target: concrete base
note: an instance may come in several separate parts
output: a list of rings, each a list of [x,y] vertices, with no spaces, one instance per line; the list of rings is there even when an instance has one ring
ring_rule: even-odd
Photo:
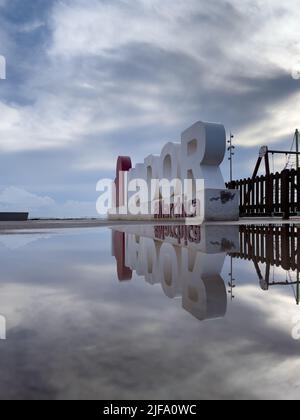
[[[144,215],[142,214],[138,215],[126,214],[119,214],[118,209],[111,209],[108,215],[108,220],[117,221],[133,221],[131,222],[160,221],[185,222],[189,224],[200,224],[207,221],[221,221],[225,222],[230,221],[239,221],[239,195],[237,190],[204,189],[200,194],[200,215],[192,218],[166,217],[158,218],[153,215]],[[146,207],[150,208],[150,202]]]
[[[207,189],[204,193],[204,221],[239,221],[239,192],[236,190],[223,190]]]

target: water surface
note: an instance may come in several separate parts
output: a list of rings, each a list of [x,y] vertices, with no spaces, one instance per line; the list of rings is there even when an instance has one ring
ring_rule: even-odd
[[[4,235],[0,236],[1,275],[0,280],[0,314],[7,318],[7,340],[0,340],[0,399],[208,399],[227,398],[299,398],[300,341],[296,339],[300,315],[297,280],[299,235],[297,227],[279,228],[266,227],[262,230],[244,227],[209,228],[155,227],[148,226],[115,229],[60,230]]]

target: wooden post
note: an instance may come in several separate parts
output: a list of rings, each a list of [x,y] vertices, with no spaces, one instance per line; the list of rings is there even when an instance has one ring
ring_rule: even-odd
[[[254,180],[255,180],[258,174],[259,169],[262,161],[263,160],[263,156],[259,156],[259,157],[256,164],[253,175],[252,176],[252,180],[253,182],[250,184],[248,193],[244,198],[244,205],[248,204],[250,198],[250,194],[252,190],[254,184]]]
[[[272,213],[273,207],[273,193],[274,195],[273,186],[273,180],[272,175],[270,170],[269,153],[266,153],[265,156],[266,179],[266,215],[271,216],[273,212]]]
[[[268,216],[272,216],[273,211],[274,199],[274,189],[273,174],[269,174],[271,175],[267,175],[266,180],[266,213]]]
[[[289,175],[290,173],[288,169],[285,170],[281,172],[281,206],[284,220],[289,220],[290,218],[290,213],[289,192]]]
[[[266,153],[265,156],[265,162],[266,176],[269,176],[271,172],[270,169],[269,153]]]
[[[288,225],[284,225],[281,229],[281,265],[284,270],[288,271],[291,269],[290,264],[290,255],[289,236],[289,230],[290,226]]]
[[[300,168],[297,169],[296,181],[295,179],[297,191],[296,195],[297,197],[297,215],[299,215],[300,211]]]

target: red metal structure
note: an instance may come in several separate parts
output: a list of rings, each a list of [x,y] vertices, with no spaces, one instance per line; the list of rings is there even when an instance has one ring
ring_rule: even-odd
[[[117,208],[119,208],[125,205],[125,184],[124,173],[128,172],[132,167],[132,162],[130,157],[124,156],[120,156],[117,161],[116,174],[115,184],[116,186],[116,198],[115,203]]]
[[[125,233],[120,232],[116,231],[112,231],[112,255],[116,258],[118,278],[120,282],[126,281],[130,281],[132,278],[132,270],[128,267],[126,266],[125,262],[126,256],[126,252]]]

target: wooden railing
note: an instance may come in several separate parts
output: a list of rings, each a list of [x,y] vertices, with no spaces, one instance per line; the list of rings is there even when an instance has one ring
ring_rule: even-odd
[[[300,169],[296,170],[285,170],[280,173],[272,174],[268,176],[264,176],[236,181],[227,184],[227,188],[239,190],[240,196],[240,215],[246,217],[260,217],[277,215],[287,219],[291,216],[297,215],[300,211]]]
[[[294,225],[286,224],[282,226],[240,226],[240,248],[239,252],[233,253],[229,253],[232,259],[235,258],[252,261],[253,263],[262,289],[267,290],[272,286],[295,286],[295,295],[297,306],[300,302],[300,227]],[[285,280],[277,281],[271,278],[271,267],[280,267],[289,274]],[[292,280],[291,271],[296,273],[296,279]],[[265,267],[265,273],[263,273],[262,263]]]
[[[269,264],[267,265],[281,267],[285,270],[300,270],[300,227],[293,225],[285,224],[287,225],[258,226],[240,226],[240,250],[236,253],[230,253],[231,257],[247,260],[252,260],[258,263]]]

